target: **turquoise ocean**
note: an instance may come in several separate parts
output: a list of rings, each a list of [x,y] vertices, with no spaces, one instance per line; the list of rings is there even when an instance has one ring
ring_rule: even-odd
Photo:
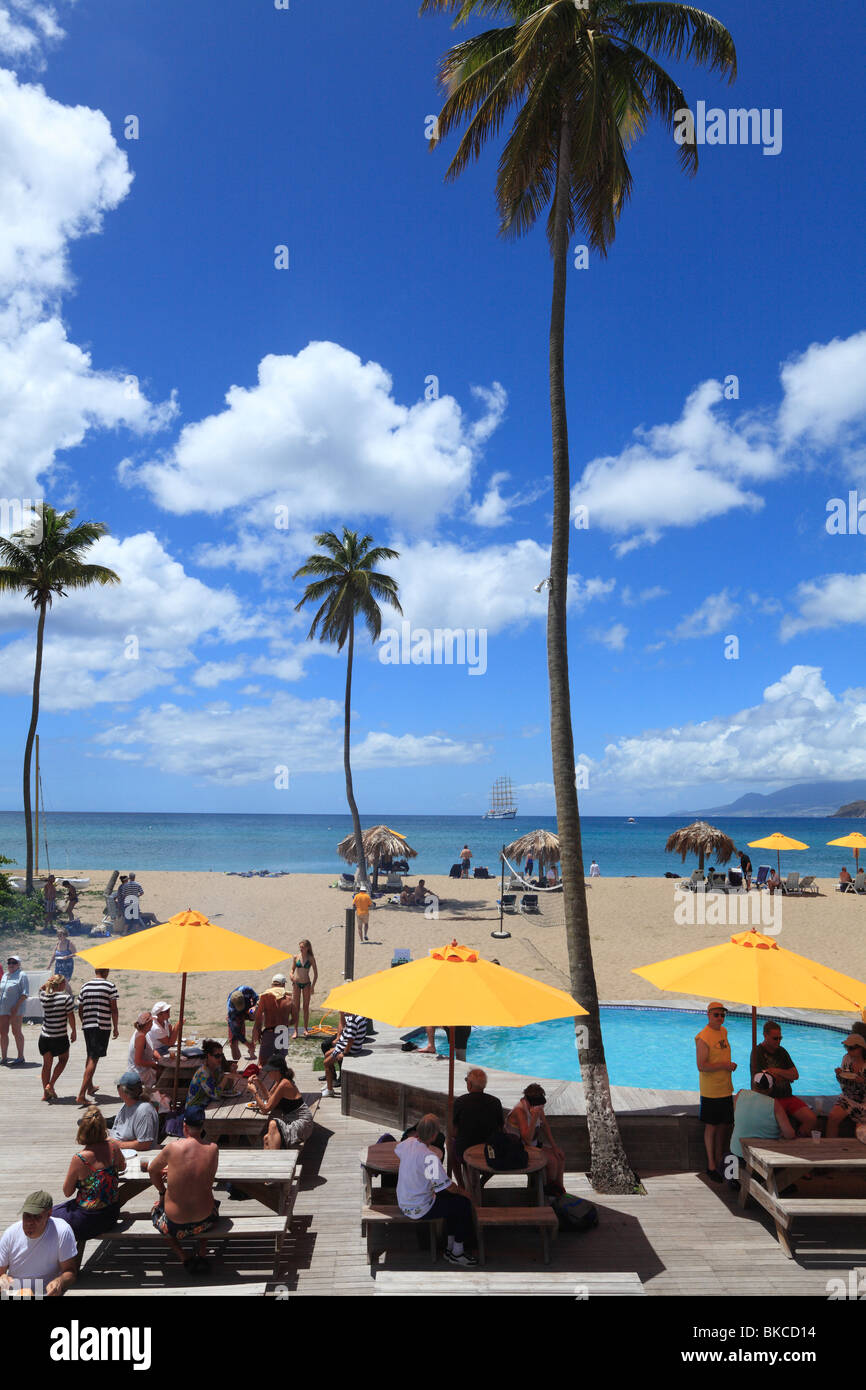
[[[335,873],[346,867],[336,854],[336,844],[352,830],[349,815],[315,815],[50,812],[40,823],[40,867],[58,871],[78,869],[161,870],[287,870],[295,872]],[[447,873],[465,842],[473,849],[473,865],[485,865],[497,875],[501,846],[536,828],[557,829],[554,817],[518,816],[514,821],[492,822],[477,816],[429,816],[362,813],[362,826],[386,823],[404,834],[419,854],[409,867],[422,875]],[[641,818],[629,825],[624,817],[582,817],[583,848],[586,872],[593,857],[598,860],[603,876],[661,877],[667,870],[680,872],[680,859],[663,851],[668,836],[683,822],[681,818]],[[851,851],[828,847],[826,842],[864,827],[861,820],[783,817],[778,820],[720,817],[714,822],[732,838],[738,849],[777,830],[808,843],[809,850],[782,853],[782,869],[836,877],[842,864],[854,865]],[[24,823],[20,812],[0,812],[0,853],[24,864]],[[775,852],[750,850],[753,865],[776,863]],[[689,859],[686,872],[697,863]]]

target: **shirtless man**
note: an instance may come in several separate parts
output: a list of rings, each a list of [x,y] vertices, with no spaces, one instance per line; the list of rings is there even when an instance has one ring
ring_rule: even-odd
[[[286,989],[286,977],[280,973],[273,977],[271,987],[261,994],[254,1017],[251,1044],[253,1048],[260,1040],[259,1065],[267,1061],[275,1054],[286,1056],[288,1051],[289,1030],[293,1022],[292,1000]]]
[[[192,1273],[203,1273],[210,1267],[204,1257],[206,1242],[203,1238],[219,1217],[219,1204],[213,1197],[213,1183],[217,1170],[219,1150],[216,1144],[204,1140],[203,1131],[205,1112],[201,1107],[188,1107],[184,1113],[183,1138],[167,1145],[149,1165],[148,1174],[159,1195],[152,1212],[152,1223],[163,1234],[186,1269]],[[196,1256],[185,1257],[180,1240],[199,1237]]]

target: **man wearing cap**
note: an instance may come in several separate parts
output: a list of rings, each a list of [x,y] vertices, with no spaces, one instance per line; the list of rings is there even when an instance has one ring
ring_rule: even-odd
[[[260,1065],[275,1054],[286,1056],[288,1051],[288,1035],[292,1020],[291,996],[287,995],[285,974],[275,974],[272,978],[271,987],[263,992],[259,1000],[253,1022],[252,1047],[260,1040],[259,1057]]]
[[[159,1121],[157,1112],[153,1105],[143,1099],[143,1085],[136,1071],[128,1070],[116,1082],[118,1094],[122,1104],[109,1131],[110,1136],[126,1150],[146,1151],[155,1147],[158,1140]]]
[[[704,1124],[704,1139],[707,1158],[707,1176],[714,1182],[722,1183],[724,1178],[721,1168],[734,1123],[732,1072],[737,1068],[733,1061],[724,1022],[726,1011],[721,1003],[714,1001],[707,1007],[708,1023],[695,1037],[697,1066],[699,1073],[700,1101],[700,1119]]]
[[[170,1003],[161,1000],[154,1003],[150,1012],[153,1020],[153,1024],[147,1035],[149,1044],[154,1053],[162,1053],[168,1050],[177,1040],[180,1030],[180,1022],[172,1026],[170,1022]]]
[[[52,1216],[53,1198],[47,1191],[39,1190],[28,1194],[21,1208],[21,1220],[8,1227],[0,1236],[0,1289],[7,1293],[16,1290],[30,1293],[36,1296],[61,1296],[76,1279],[77,1247],[74,1234],[67,1222]]]
[[[192,1273],[204,1273],[209,1266],[204,1257],[206,1242],[203,1237],[219,1218],[219,1203],[214,1199],[213,1186],[217,1171],[219,1152],[216,1144],[205,1140],[204,1131],[205,1113],[202,1107],[187,1107],[184,1112],[183,1137],[166,1146],[149,1164],[148,1174],[158,1193],[158,1198],[152,1212],[152,1223],[162,1233],[185,1268]],[[186,1258],[180,1240],[198,1238],[197,1254]]]
[[[230,993],[227,1000],[227,1020],[229,1042],[232,1060],[239,1061],[241,1044],[246,1046],[249,1060],[255,1060],[255,1049],[252,1041],[248,1041],[246,1033],[246,1024],[248,1019],[254,1018],[260,997],[250,985],[238,985]]]
[[[29,983],[27,975],[22,971],[20,957],[11,953],[7,960],[7,971],[0,980],[0,1064],[6,1065],[10,1025],[18,1053],[17,1062],[11,1065],[22,1065],[24,1061],[23,1014],[29,991]]]

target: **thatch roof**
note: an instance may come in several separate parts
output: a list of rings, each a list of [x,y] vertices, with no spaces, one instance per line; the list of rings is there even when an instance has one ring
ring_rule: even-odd
[[[540,869],[559,862],[561,856],[559,836],[545,829],[537,829],[526,834],[506,847],[504,851],[506,858],[518,864],[532,854]]]
[[[723,832],[705,822],[697,821],[674,832],[668,839],[665,847],[666,851],[680,853],[683,863],[689,854],[699,855],[700,866],[702,869],[705,855],[714,855],[720,864],[728,862],[736,851],[733,840]]]
[[[404,858],[417,857],[417,852],[411,847],[403,836],[384,825],[377,825],[362,832],[365,853],[369,862],[377,863],[381,857]],[[350,833],[339,844],[337,848],[339,856],[349,863],[357,863],[356,845],[354,833]]]

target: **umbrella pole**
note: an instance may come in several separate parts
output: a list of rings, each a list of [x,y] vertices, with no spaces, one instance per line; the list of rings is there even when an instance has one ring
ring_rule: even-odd
[[[449,1176],[453,1176],[453,1116],[454,1094],[455,1042],[453,1025],[448,1028],[449,1050],[448,1101],[446,1131],[447,1163],[447,1171]]]
[[[757,1010],[756,1006],[752,1006],[752,1044],[753,1050],[757,1045]]]
[[[172,1104],[173,1109],[176,1107],[182,1042],[187,975],[185,971],[182,976],[182,984],[179,1011],[179,1022],[176,1046],[176,1056],[173,1083]]]

